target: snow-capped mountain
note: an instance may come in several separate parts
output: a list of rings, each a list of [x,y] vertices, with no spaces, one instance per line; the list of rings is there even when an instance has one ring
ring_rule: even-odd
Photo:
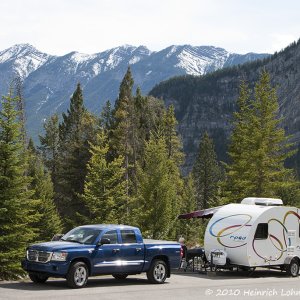
[[[128,45],[118,47],[94,54],[84,54],[76,52],[72,52],[62,56],[53,56],[39,51],[29,44],[19,44],[0,52],[0,88],[1,94],[5,94],[11,81],[17,76],[21,77],[24,83],[25,104],[27,112],[28,127],[31,133],[36,130],[40,131],[43,120],[56,111],[60,112],[65,110],[68,106],[70,97],[75,89],[77,83],[80,82],[83,88],[86,107],[98,113],[104,102],[109,99],[113,102],[117,97],[119,86],[128,66],[131,66],[136,86],[140,86],[145,94],[158,83],[171,77],[185,74],[200,75],[225,67],[243,63],[249,61],[266,57],[268,55],[251,53],[243,55],[230,53],[224,49],[211,46],[194,47],[189,45],[172,46],[157,52],[152,52],[144,46],[137,47]]]
[[[29,76],[29,74],[35,71],[51,58],[51,56],[47,54],[41,52],[32,46],[28,44],[19,44],[7,49],[0,52],[0,71],[2,74],[2,69],[10,71],[12,76],[18,75],[23,79]]]

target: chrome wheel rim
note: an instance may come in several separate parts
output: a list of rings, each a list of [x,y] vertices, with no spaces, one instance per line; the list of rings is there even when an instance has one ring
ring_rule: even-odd
[[[291,273],[294,277],[295,276],[298,274],[298,265],[295,263],[294,262],[291,266]]]
[[[85,284],[87,276],[87,272],[85,268],[83,267],[78,267],[75,272],[74,275],[74,280],[77,286],[81,286]]]
[[[166,274],[166,269],[164,265],[162,264],[157,264],[154,270],[154,277],[157,282],[163,282]]]

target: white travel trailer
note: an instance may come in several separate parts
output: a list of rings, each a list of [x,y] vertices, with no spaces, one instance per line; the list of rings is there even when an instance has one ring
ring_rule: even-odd
[[[300,256],[300,212],[298,208],[282,206],[282,200],[278,199],[262,198],[246,198],[239,204],[229,204],[213,209],[208,210],[208,214],[204,211],[200,211],[189,214],[189,217],[211,217],[206,229],[204,241],[204,248],[207,259],[211,264],[221,268],[222,266],[240,266],[243,268],[268,267],[273,268],[279,268],[286,271],[290,276],[297,276],[299,272]]]

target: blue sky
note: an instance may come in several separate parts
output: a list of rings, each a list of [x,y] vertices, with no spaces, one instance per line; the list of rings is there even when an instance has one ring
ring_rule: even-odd
[[[94,53],[124,44],[139,45],[145,45],[151,50],[159,50],[173,44],[210,45],[219,46],[236,53],[259,52],[265,52],[272,53],[280,50],[295,40],[300,39],[300,1],[293,0],[166,0],[43,0],[0,0],[0,50],[4,49],[18,43],[30,43],[40,50],[51,54],[62,55],[74,50],[85,53]]]

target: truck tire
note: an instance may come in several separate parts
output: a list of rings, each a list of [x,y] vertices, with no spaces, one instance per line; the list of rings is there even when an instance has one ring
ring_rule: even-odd
[[[286,271],[288,275],[293,277],[297,277],[299,273],[299,261],[297,259],[293,258],[290,263],[286,267]]]
[[[49,277],[43,274],[35,273],[29,273],[29,278],[30,278],[32,282],[37,283],[45,283]]]
[[[70,267],[68,273],[66,277],[68,286],[72,288],[81,288],[85,286],[87,282],[88,278],[88,270],[87,265],[83,262],[74,262]]]
[[[147,272],[147,277],[150,282],[156,284],[160,284],[164,283],[167,277],[167,273],[168,273],[167,269],[167,265],[164,260],[155,259],[157,260],[153,260],[149,269]]]
[[[113,277],[118,280],[125,280],[128,276],[128,274],[112,274]]]

